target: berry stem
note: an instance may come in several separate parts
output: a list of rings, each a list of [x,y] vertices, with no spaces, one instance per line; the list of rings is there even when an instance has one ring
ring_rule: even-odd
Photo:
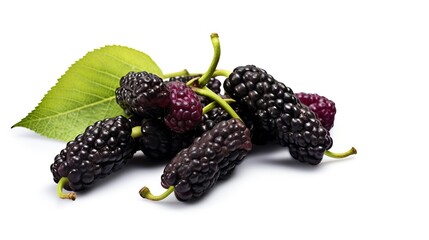
[[[203,88],[193,87],[192,88],[193,91],[200,95],[208,97],[214,101],[218,104],[224,109],[231,115],[231,117],[241,120],[241,119],[238,115],[226,101],[221,97],[205,86]]]
[[[357,150],[353,147],[352,148],[345,152],[339,153],[335,153],[328,150],[325,151],[325,155],[332,158],[344,158],[354,154],[357,154]]]
[[[206,85],[215,71],[220,58],[221,50],[220,46],[219,37],[217,33],[212,33],[211,36],[211,40],[213,45],[214,51],[214,55],[211,63],[209,68],[201,77],[198,81],[199,86],[202,87]]]
[[[214,109],[218,104],[218,103],[214,101],[206,105],[203,109],[202,113],[203,115],[210,111]],[[229,99],[224,99],[228,104],[236,102],[234,99],[228,98]]]
[[[213,77],[220,76],[229,77],[229,76],[232,72],[228,70],[222,70],[218,69],[213,73]]]
[[[65,185],[69,183],[69,181],[67,177],[62,177],[59,181],[57,187],[57,195],[62,199],[69,199],[74,201],[77,197],[76,193],[74,192],[64,193],[63,191],[64,185]]]
[[[135,139],[136,138],[138,138],[142,136],[141,126],[135,126],[137,127],[133,127],[132,130],[131,137]]]
[[[146,198],[153,201],[158,201],[162,200],[168,196],[173,192],[174,192],[174,186],[170,186],[165,192],[160,195],[156,196],[151,193],[148,187],[143,187],[139,192],[139,193],[142,198]]]
[[[189,74],[188,70],[186,69],[176,72],[165,74],[162,75],[163,80],[164,79],[180,76],[188,76]]]
[[[187,86],[189,87],[193,86],[196,81],[198,81],[199,77],[195,77],[193,78],[187,82],[186,83]]]

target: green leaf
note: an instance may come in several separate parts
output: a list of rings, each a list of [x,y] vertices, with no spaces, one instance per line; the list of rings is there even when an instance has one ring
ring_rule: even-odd
[[[56,85],[47,93],[36,108],[23,119],[11,127],[25,127],[47,137],[67,141],[71,140],[84,131],[86,127],[99,120],[124,114],[122,109],[116,104],[115,91],[119,84],[120,78],[130,71],[147,71],[162,76],[162,71],[152,59],[144,53],[127,47],[112,45],[114,46],[106,46],[88,53],[82,58],[72,65],[58,81]]]

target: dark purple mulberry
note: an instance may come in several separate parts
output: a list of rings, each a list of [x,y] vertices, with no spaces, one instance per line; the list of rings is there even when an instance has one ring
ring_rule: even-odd
[[[316,115],[322,124],[325,129],[329,131],[333,128],[336,111],[335,103],[331,100],[323,96],[315,94],[301,92],[299,93],[295,93],[295,96],[300,100],[302,104],[307,105]]]
[[[226,178],[243,159],[251,149],[250,132],[242,121],[235,119],[230,119],[219,123],[209,131],[205,132],[201,137],[196,138],[192,144],[178,153],[166,167],[161,178],[161,183],[164,188],[175,187],[175,194],[178,199],[183,201],[200,197],[212,187],[213,187],[218,180]]]
[[[120,86],[116,90],[116,101],[124,110],[126,114],[130,116],[137,115],[144,117],[155,117],[162,116],[166,107],[169,105],[169,93],[166,85],[161,78],[153,74],[146,72],[130,72],[120,79]]]
[[[332,140],[327,130],[321,126],[321,124],[314,113],[307,106],[303,105],[299,108],[300,113],[298,117],[292,119],[289,127],[286,119],[282,119],[283,128],[279,128],[277,137],[279,142],[282,146],[288,146],[292,157],[302,162],[306,162],[314,165],[319,164],[323,157],[325,150],[329,149],[332,145]]]
[[[91,185],[98,179],[106,176],[113,172],[118,170],[126,163],[128,159],[132,157],[134,150],[134,141],[131,135],[131,125],[129,120],[123,116],[119,116],[114,118],[110,118],[97,122],[86,129],[83,134],[78,135],[74,140],[67,143],[66,148],[61,151],[55,158],[54,162],[50,167],[55,182],[57,183],[63,177],[67,177],[69,182],[64,188],[75,191],[81,190]]]
[[[192,132],[181,133],[177,133],[171,130],[166,126],[164,122],[159,119],[149,119],[144,121],[141,127],[142,135],[139,139],[139,146],[145,155],[153,159],[158,160],[172,159],[179,151],[189,146],[193,141],[194,137]]]
[[[177,82],[170,82],[167,84],[170,93],[170,97],[169,112],[164,118],[166,125],[172,130],[176,132],[181,133],[192,130],[201,122],[202,112],[202,106],[200,102],[196,93],[194,92],[184,83],[176,81]]]
[[[256,127],[262,128],[271,133],[275,134],[277,142],[281,145],[290,147],[291,155],[296,159],[307,162],[311,164],[318,164],[321,160],[325,151],[331,147],[332,141],[327,131],[321,124],[313,112],[299,102],[292,90],[283,83],[276,80],[264,70],[252,65],[247,66],[237,67],[224,82],[224,90],[244,108],[248,111],[253,113]]]

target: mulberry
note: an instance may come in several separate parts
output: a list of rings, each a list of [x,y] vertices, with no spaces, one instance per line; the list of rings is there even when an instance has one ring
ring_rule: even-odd
[[[329,149],[332,145],[332,140],[329,135],[327,130],[323,128],[321,124],[312,111],[302,104],[295,96],[292,90],[283,83],[276,80],[264,70],[252,65],[237,67],[224,82],[224,88],[227,93],[249,112],[253,112],[256,126],[263,129],[276,136],[276,141],[281,145],[290,147],[291,154],[295,159],[312,164],[318,164],[321,160],[325,150]]]
[[[200,137],[196,138],[192,144],[178,153],[165,168],[161,179],[161,183],[164,188],[173,189],[171,186],[174,186],[174,190],[177,199],[184,201],[200,197],[216,184],[218,180],[226,178],[244,158],[251,149],[250,132],[242,121],[235,119],[230,119],[219,123],[212,129],[206,132]],[[147,197],[149,192],[148,188],[144,188],[139,192],[143,197]]]
[[[162,116],[166,107],[169,105],[169,93],[166,85],[161,78],[153,74],[146,72],[130,72],[120,79],[120,86],[116,90],[116,101],[124,110],[126,114],[130,116],[137,115],[144,117],[155,117]]]
[[[158,160],[172,159],[178,152],[184,148],[188,147],[192,142],[194,138],[192,132],[181,133],[177,133],[171,130],[166,126],[164,122],[159,119],[149,119],[144,121],[141,127],[142,135],[139,139],[139,146],[145,155],[153,159]]]
[[[164,119],[167,126],[175,132],[182,133],[187,131],[192,130],[201,122],[202,112],[202,106],[200,102],[196,93],[194,92],[184,83],[176,81],[177,82],[169,82],[168,87],[170,94],[170,99],[169,112]]]
[[[64,177],[68,179],[68,184],[64,185],[64,189],[78,191],[90,186],[98,179],[106,176],[115,171],[120,169],[134,153],[134,141],[131,136],[132,128],[129,120],[123,116],[119,116],[114,118],[109,118],[98,122],[86,128],[83,134],[78,135],[74,140],[67,143],[66,147],[55,158],[54,162],[50,167],[55,182],[58,183],[60,179]]]

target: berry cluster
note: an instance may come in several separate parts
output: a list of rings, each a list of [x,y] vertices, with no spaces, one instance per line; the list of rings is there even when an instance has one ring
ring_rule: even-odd
[[[334,102],[317,94],[295,93],[282,82],[278,81],[264,70],[253,65],[239,66],[231,72],[223,70],[215,70],[220,53],[216,34],[212,38],[215,49],[214,59],[207,73],[190,75],[186,73],[166,76],[160,76],[147,72],[129,72],[119,80],[119,85],[115,92],[117,104],[122,108],[126,117],[119,116],[96,122],[70,142],[66,146],[55,158],[51,168],[54,180],[58,185],[59,197],[74,199],[76,194],[63,194],[62,188],[74,191],[79,191],[92,185],[94,181],[119,169],[139,150],[148,157],[160,162],[168,161],[161,177],[161,186],[168,190],[159,196],[154,196],[146,186],[140,190],[140,196],[153,200],[161,200],[173,192],[178,200],[184,201],[200,198],[220,180],[226,179],[248,154],[254,144],[266,144],[275,143],[288,148],[291,156],[296,160],[314,165],[319,164],[324,156],[341,157],[356,153],[354,147],[349,153],[337,154],[328,151],[332,145],[332,139],[328,131],[333,127],[336,111]],[[215,75],[225,77],[223,84]]]

